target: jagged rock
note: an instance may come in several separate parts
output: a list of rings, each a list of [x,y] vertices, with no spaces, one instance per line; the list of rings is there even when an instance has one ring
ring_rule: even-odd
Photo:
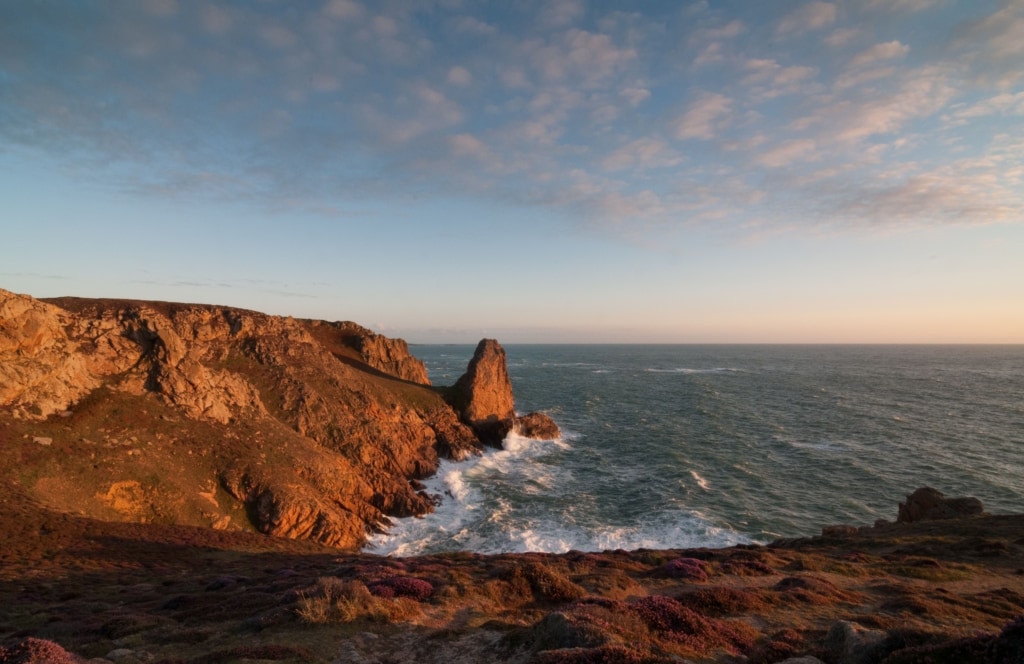
[[[927,520],[947,519],[981,515],[984,511],[982,502],[975,497],[947,498],[939,491],[930,487],[923,487],[916,490],[907,497],[906,501],[900,503],[897,521],[904,523]]]
[[[426,385],[430,384],[425,365],[418,359],[410,355],[407,343],[401,339],[393,339],[372,332],[348,322],[349,329],[358,328],[358,333],[348,333],[345,340],[352,345],[369,365],[391,375],[413,382]]]
[[[463,421],[473,429],[484,443],[498,445],[512,429],[515,415],[512,388],[507,369],[505,351],[495,339],[483,339],[479,343],[465,373],[458,380],[450,391],[450,399]]]
[[[133,344],[119,337],[112,323],[97,320],[94,325],[85,326],[74,316],[56,307],[33,298],[0,289],[0,406],[9,406],[21,417],[43,418],[66,409],[101,384],[103,375],[126,369],[137,361],[138,353],[133,351]]]
[[[528,438],[544,440],[553,440],[561,437],[561,432],[558,426],[550,417],[543,413],[534,412],[515,419],[513,429],[516,434]]]

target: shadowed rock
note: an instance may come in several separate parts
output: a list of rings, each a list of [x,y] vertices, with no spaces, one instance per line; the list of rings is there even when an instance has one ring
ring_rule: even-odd
[[[975,497],[947,498],[939,491],[930,487],[923,487],[916,490],[907,497],[906,501],[899,503],[898,522],[905,523],[920,521],[957,518],[980,515],[984,513],[983,503]]]

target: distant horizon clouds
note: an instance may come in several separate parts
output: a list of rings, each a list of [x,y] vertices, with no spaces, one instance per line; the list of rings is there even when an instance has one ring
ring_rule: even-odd
[[[456,330],[459,340],[487,327],[530,339],[1024,342],[1024,32],[1024,0],[653,1],[644,4],[574,0],[475,3],[458,0],[330,0],[300,3],[163,0],[0,3],[0,193],[6,202],[0,217],[0,287],[41,296],[67,294],[218,302],[277,313],[370,321],[397,331]]]

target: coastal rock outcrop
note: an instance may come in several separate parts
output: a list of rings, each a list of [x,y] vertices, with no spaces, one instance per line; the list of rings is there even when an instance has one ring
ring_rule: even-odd
[[[343,358],[349,349],[365,364],[384,373],[412,382],[424,385],[430,385],[425,365],[409,353],[408,345],[406,340],[386,337],[350,321],[339,322],[309,321],[312,333],[324,344],[331,347],[337,357]]]
[[[508,374],[505,351],[495,339],[482,339],[478,344],[465,372],[450,390],[451,401],[465,423],[469,425],[486,444],[499,444],[512,428],[515,415],[511,381]]]
[[[985,512],[982,502],[974,497],[947,498],[939,491],[930,487],[923,487],[916,490],[906,498],[905,502],[900,502],[897,521],[903,523],[907,523],[919,521],[958,518],[981,515]]]
[[[459,414],[463,422],[470,426],[482,442],[498,447],[510,431],[528,438],[545,439],[559,438],[561,434],[556,424],[545,414],[536,412],[520,417],[516,416],[511,381],[508,373],[506,355],[501,345],[495,339],[482,339],[478,344],[465,372],[447,392],[448,400]]]
[[[433,500],[409,482],[435,473],[441,458],[462,459],[481,451],[480,439],[430,384],[423,363],[409,355],[405,341],[385,338],[353,323],[302,320],[225,307],[155,302],[58,298],[45,301],[0,290],[0,421],[38,422],[41,429],[26,429],[27,440],[47,439],[54,457],[46,473],[28,488],[34,499],[58,509],[73,509],[104,518],[160,520],[193,525],[230,524],[284,537],[313,539],[337,547],[357,547],[390,516],[417,516],[433,510]],[[88,445],[95,470],[70,492],[64,475],[82,475],[81,459],[66,451],[72,443]],[[111,485],[138,486],[131,510],[120,509],[106,497]],[[48,418],[58,414],[66,418],[64,427],[56,430]]]

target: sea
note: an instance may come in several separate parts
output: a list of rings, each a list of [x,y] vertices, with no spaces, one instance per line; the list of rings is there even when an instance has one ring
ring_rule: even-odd
[[[594,551],[621,549],[715,547],[813,535],[829,524],[873,525],[877,519],[895,520],[898,503],[917,487],[932,486],[948,496],[976,496],[991,513],[1024,512],[1024,346],[630,345],[506,345],[505,349],[518,412],[542,411],[553,417],[563,432],[559,440],[531,440],[510,436],[502,446],[460,463],[445,462],[426,486],[438,500],[436,511],[421,518],[395,519],[386,534],[373,537],[365,551],[383,555],[406,556],[460,550],[484,553]],[[471,345],[412,346],[412,353],[425,362],[433,385],[451,385],[465,370],[475,348]]]

